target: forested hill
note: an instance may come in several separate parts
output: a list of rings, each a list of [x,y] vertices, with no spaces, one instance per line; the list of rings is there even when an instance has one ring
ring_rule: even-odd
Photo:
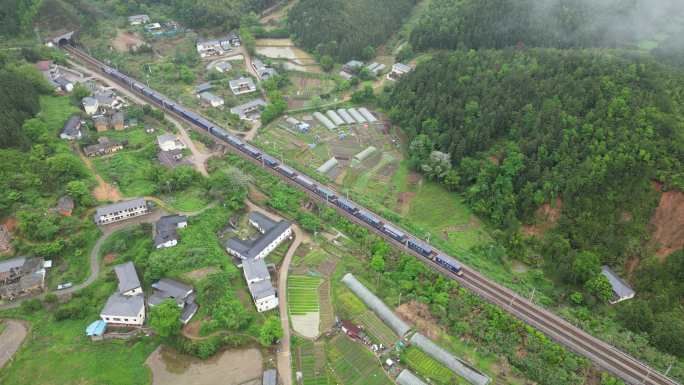
[[[684,134],[682,109],[684,82],[681,74],[646,58],[633,58],[615,52],[538,50],[468,51],[439,56],[419,66],[392,89],[388,104],[392,119],[406,131],[412,141],[410,152],[414,165],[454,189],[461,191],[475,210],[501,227],[515,229],[519,221],[529,222],[540,205],[562,197],[563,206],[556,244],[567,244],[576,249],[593,250],[611,263],[638,252],[647,234],[647,222],[657,203],[652,181],[660,180],[670,187],[684,188]],[[439,155],[431,154],[432,149],[450,154],[454,168],[449,170]]]
[[[679,0],[457,0],[433,0],[420,18],[410,37],[410,42],[415,49],[439,48],[460,49],[500,48],[521,45],[532,47],[568,48],[575,47],[617,47],[634,46],[642,41],[655,38],[660,33],[676,35],[683,30],[677,18],[682,18],[684,11]]]
[[[323,55],[329,55],[339,60],[345,60],[361,57],[365,48],[376,46],[383,43],[401,26],[403,21],[410,13],[417,0],[300,0],[290,11],[288,17],[289,28],[300,46]]]

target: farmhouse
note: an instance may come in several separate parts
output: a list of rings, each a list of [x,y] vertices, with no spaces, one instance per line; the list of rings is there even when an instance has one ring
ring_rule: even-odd
[[[58,201],[56,209],[57,212],[64,216],[71,216],[74,208],[75,207],[73,199],[67,196],[62,196]]]
[[[240,95],[256,91],[256,86],[252,78],[246,77],[240,77],[240,78],[232,80],[229,83],[230,88],[234,95]]]
[[[254,58],[252,61],[252,66],[256,72],[260,80],[266,80],[273,76],[277,75],[277,71],[273,68],[265,64],[258,58]]]
[[[220,39],[215,39],[200,41],[197,42],[196,47],[197,51],[201,58],[205,58],[211,56],[217,56],[222,55],[228,52],[232,49],[229,38],[218,38]]]
[[[164,278],[151,285],[155,290],[148,300],[149,307],[154,307],[169,299],[173,299],[179,308],[183,309],[179,320],[186,325],[198,310],[198,306],[195,301],[195,295],[193,287],[171,279]]]
[[[142,289],[135,267],[131,261],[123,264],[115,266],[114,269],[119,282],[117,291],[110,296],[100,314],[102,320],[115,326],[140,326],[144,323],[145,317],[145,312],[144,295]]]
[[[361,339],[362,337],[361,338],[362,329],[350,321],[346,320],[341,320],[340,323],[340,329],[351,338],[356,339]]]
[[[154,244],[157,249],[172,247],[177,245],[179,238],[177,231],[178,228],[183,228],[187,227],[187,217],[178,215],[162,216],[155,224],[155,229]]]
[[[307,123],[300,121],[293,117],[287,117],[285,121],[291,128],[299,130],[301,132],[305,133],[309,131],[311,126]]]
[[[144,14],[141,14],[137,15],[133,15],[128,17],[128,21],[130,25],[141,25],[150,22],[150,18],[148,15]]]
[[[96,213],[94,216],[94,220],[97,225],[103,225],[126,220],[131,218],[148,214],[150,212],[146,202],[142,197],[135,199],[119,202],[97,208]]]
[[[602,274],[607,278],[610,283],[612,287],[613,294],[613,298],[609,301],[612,305],[632,298],[635,296],[635,291],[623,280],[613,271],[607,266],[602,266]]]
[[[0,299],[11,300],[23,296],[35,294],[43,290],[46,273],[44,267],[44,262],[43,258],[35,258],[18,257],[0,262]]]
[[[387,74],[387,79],[391,80],[395,80],[399,78],[405,74],[410,72],[412,69],[411,67],[405,64],[399,63],[395,63],[392,68],[391,72]]]
[[[366,65],[366,69],[371,73],[376,76],[382,72],[386,67],[384,64],[374,62],[367,66]]]
[[[227,61],[221,61],[212,65],[211,68],[221,73],[224,73],[229,71],[232,70],[232,65]]]
[[[123,149],[124,145],[122,142],[114,141],[106,137],[100,137],[97,144],[86,146],[84,150],[85,155],[89,157],[100,156],[117,152]]]
[[[258,98],[244,104],[231,108],[230,112],[234,114],[238,115],[241,120],[249,120],[253,121],[257,120],[260,116],[260,112],[262,108],[266,106],[266,102],[262,99]]]
[[[157,141],[160,148],[163,151],[181,150],[186,148],[186,146],[178,137],[174,135],[169,133],[165,133],[157,137]]]
[[[77,115],[72,115],[69,119],[65,124],[60,135],[60,138],[66,140],[76,140],[81,139],[82,135],[81,128],[82,123],[81,118]]]
[[[224,242],[227,252],[237,258],[239,266],[243,268],[243,273],[258,311],[262,312],[278,307],[278,300],[275,290],[272,285],[268,269],[264,260],[275,248],[292,234],[291,223],[287,221],[276,222],[258,212],[251,212],[249,216],[249,223],[263,234],[256,239],[246,240],[232,238]]]
[[[122,111],[118,111],[111,115],[110,123],[111,127],[118,131],[122,131],[124,128],[124,114]]]
[[[351,60],[343,65],[342,69],[339,74],[339,75],[348,80],[358,73],[358,71],[364,66],[363,62],[356,60]]]
[[[199,94],[200,99],[206,104],[210,105],[212,107],[220,107],[224,105],[224,99],[212,93],[207,91],[208,92],[203,92]]]

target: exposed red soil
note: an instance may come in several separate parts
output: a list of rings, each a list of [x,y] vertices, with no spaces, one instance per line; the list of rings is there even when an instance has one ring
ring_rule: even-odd
[[[7,231],[12,232],[14,231],[18,223],[18,220],[14,217],[7,217],[3,223]]]
[[[117,256],[117,255],[113,253],[110,253],[105,256],[104,256],[103,260],[104,264],[108,265],[112,263],[116,260]]]
[[[548,230],[554,227],[561,216],[562,206],[562,201],[560,197],[557,197],[553,205],[550,203],[545,203],[537,209],[535,215],[536,219],[536,223],[532,225],[525,225],[521,228],[524,235],[537,237],[543,235]]]
[[[665,192],[661,195],[660,201],[650,222],[652,229],[652,243],[657,249],[656,253],[659,257],[664,258],[675,251],[681,249],[684,245],[684,192],[673,190]]]
[[[430,312],[427,305],[415,301],[411,301],[398,306],[395,310],[398,315],[403,319],[415,325],[416,329],[425,334],[429,339],[438,339],[442,330],[440,326],[438,326],[434,318]]]
[[[494,165],[498,166],[500,163],[500,157],[495,155],[491,155],[493,156],[488,157],[488,160]]]

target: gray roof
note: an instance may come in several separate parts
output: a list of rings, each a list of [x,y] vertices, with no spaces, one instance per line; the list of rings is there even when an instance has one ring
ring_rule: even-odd
[[[368,121],[354,108],[350,108],[349,107],[348,112],[358,123],[365,123]]]
[[[256,90],[256,86],[254,83],[253,79],[249,77],[239,77],[241,78],[231,80],[229,81],[229,85],[231,89],[239,89],[241,86],[246,85],[249,89],[250,91],[254,91]]]
[[[396,379],[396,383],[399,385],[427,385],[427,384],[407,369],[404,369],[399,375]]]
[[[124,210],[142,206],[146,204],[145,200],[142,198],[138,198],[119,202],[104,206],[98,207],[95,216],[96,220],[101,216],[105,216]]]
[[[258,227],[264,231],[267,231],[279,223],[271,219],[265,215],[260,212],[256,211],[249,212],[249,220],[255,222],[258,226]]]
[[[234,237],[227,240],[224,244],[225,247],[238,253],[243,256],[247,254],[254,244],[254,240],[242,240],[238,238]]]
[[[255,110],[260,107],[266,106],[266,102],[261,98],[257,98],[244,104],[231,108],[231,113],[238,115],[242,118],[247,114]]]
[[[212,89],[214,87],[208,82],[198,85],[195,89],[195,92],[198,93],[198,94]]]
[[[277,71],[273,68],[263,63],[260,59],[256,58],[254,58],[252,62],[255,69],[261,79],[265,80],[271,77],[272,76],[277,74]]]
[[[272,285],[272,284],[269,278],[268,280],[264,280],[249,284],[248,285],[251,294],[254,300],[257,300],[275,295],[275,290]]]
[[[84,97],[82,100],[82,104],[85,106],[97,106],[98,104],[98,100],[95,98],[88,96],[89,97]]]
[[[23,266],[26,261],[26,257],[17,257],[15,258],[9,259],[1,261],[0,262],[0,272],[7,272],[13,269],[19,268]]]
[[[283,220],[279,222],[274,226],[269,229],[260,237],[253,242],[252,246],[248,252],[245,258],[252,258],[260,253],[277,238],[291,227],[291,222]]]
[[[635,295],[635,291],[623,280],[614,272],[607,266],[602,266],[602,274],[607,278],[611,285],[615,297],[614,300],[627,299],[631,298]]]
[[[185,324],[186,323],[192,318],[197,311],[198,309],[198,305],[194,302],[188,302],[184,307],[180,317],[181,322]]]
[[[184,299],[190,295],[193,291],[192,286],[187,285],[172,279],[164,278],[152,284],[152,287],[168,297]]]
[[[139,279],[133,263],[129,261],[123,264],[117,265],[114,268],[116,274],[119,281],[118,290],[121,294],[131,290],[141,287]]]
[[[126,296],[119,293],[115,293],[110,296],[101,312],[101,314],[105,315],[127,317],[136,317],[144,307],[144,299],[142,294],[131,296]]]
[[[59,198],[57,205],[58,209],[66,211],[70,211],[74,209],[74,203],[73,199],[67,196],[63,196]]]
[[[222,98],[210,92],[204,92],[200,93],[200,98],[203,100],[210,102],[223,102]]]
[[[171,240],[178,239],[177,229],[179,224],[187,221],[187,217],[178,215],[171,215],[169,216],[165,216],[160,218],[155,225],[155,235],[154,240],[155,246],[157,246]]]
[[[242,265],[244,272],[245,277],[248,281],[257,280],[262,280],[271,279],[266,265],[264,259],[255,259],[247,259],[243,261]]]
[[[81,120],[80,116],[76,115],[72,115],[65,124],[63,128],[62,133],[71,137],[77,137],[80,131],[80,124]]]
[[[344,67],[351,68],[359,68],[363,66],[364,65],[363,62],[356,60],[351,60],[344,64]]]
[[[395,63],[392,68],[402,72],[409,72],[413,69],[411,67],[405,64],[401,63]]]
[[[377,119],[369,110],[364,107],[360,107],[358,110],[361,115],[369,122],[375,122],[378,120]]]
[[[262,385],[277,385],[277,373],[275,369],[269,369],[263,372]]]
[[[215,68],[220,69],[224,71],[228,71],[232,69],[232,65],[229,62],[225,61],[221,61],[223,62],[216,63],[214,66]]]
[[[110,92],[100,92],[102,93],[98,93],[94,96],[97,100],[100,105],[109,105],[113,104],[114,100],[114,94]]]
[[[416,333],[411,337],[410,342],[420,348],[426,353],[469,382],[474,385],[486,385],[492,380],[487,376],[480,372],[442,348],[426,337],[419,333]]]
[[[342,279],[342,282],[353,292],[391,328],[395,333],[401,337],[403,337],[410,329],[409,325],[402,320],[376,296],[354,277],[351,273],[347,273]]]

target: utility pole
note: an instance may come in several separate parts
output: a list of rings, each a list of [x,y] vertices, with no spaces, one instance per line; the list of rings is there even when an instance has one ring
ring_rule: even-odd
[[[536,287],[533,287],[532,293],[531,293],[530,297],[529,301],[530,299],[530,302],[533,302],[534,297],[536,289]]]

